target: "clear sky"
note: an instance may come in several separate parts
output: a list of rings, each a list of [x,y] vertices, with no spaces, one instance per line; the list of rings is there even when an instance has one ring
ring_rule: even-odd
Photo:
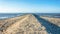
[[[0,0],[0,13],[60,13],[60,0]]]

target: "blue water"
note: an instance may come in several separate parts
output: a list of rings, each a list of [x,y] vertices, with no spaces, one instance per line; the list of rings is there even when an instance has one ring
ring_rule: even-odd
[[[0,13],[0,19],[9,18],[17,16],[22,16],[20,15],[29,14],[27,13]],[[60,18],[60,13],[34,13],[36,14],[40,16],[46,16],[51,17]],[[33,14],[33,13],[29,13],[32,14]]]
[[[36,13],[37,15],[44,16],[52,17],[56,18],[60,18],[60,13]]]
[[[0,19],[2,19],[14,17],[24,15],[21,13],[0,13]]]

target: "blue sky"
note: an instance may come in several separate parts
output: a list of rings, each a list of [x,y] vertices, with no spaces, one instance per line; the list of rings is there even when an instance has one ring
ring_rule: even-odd
[[[60,13],[60,0],[0,0],[0,13]]]

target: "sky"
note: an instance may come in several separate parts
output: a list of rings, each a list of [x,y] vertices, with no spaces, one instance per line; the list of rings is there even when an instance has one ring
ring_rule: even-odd
[[[0,13],[60,13],[60,0],[0,0]]]

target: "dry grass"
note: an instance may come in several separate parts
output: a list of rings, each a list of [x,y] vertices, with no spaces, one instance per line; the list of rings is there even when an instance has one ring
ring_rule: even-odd
[[[19,17],[11,18],[4,20],[0,21],[0,23],[4,23],[1,25],[1,28],[3,28],[2,31],[3,29],[3,34],[47,34],[47,31],[46,31],[44,26],[39,23],[38,21],[33,15],[29,14],[27,15],[21,16]],[[4,27],[2,27],[3,25]],[[4,24],[5,24],[5,25],[4,26]]]
[[[56,18],[50,17],[45,17],[41,16],[41,18],[42,18],[49,21],[50,22],[60,27],[60,18]]]
[[[0,29],[3,30],[4,30],[11,25],[20,20],[24,18],[26,16],[20,16],[22,17],[18,16],[20,17],[9,18],[4,20],[0,20]]]

